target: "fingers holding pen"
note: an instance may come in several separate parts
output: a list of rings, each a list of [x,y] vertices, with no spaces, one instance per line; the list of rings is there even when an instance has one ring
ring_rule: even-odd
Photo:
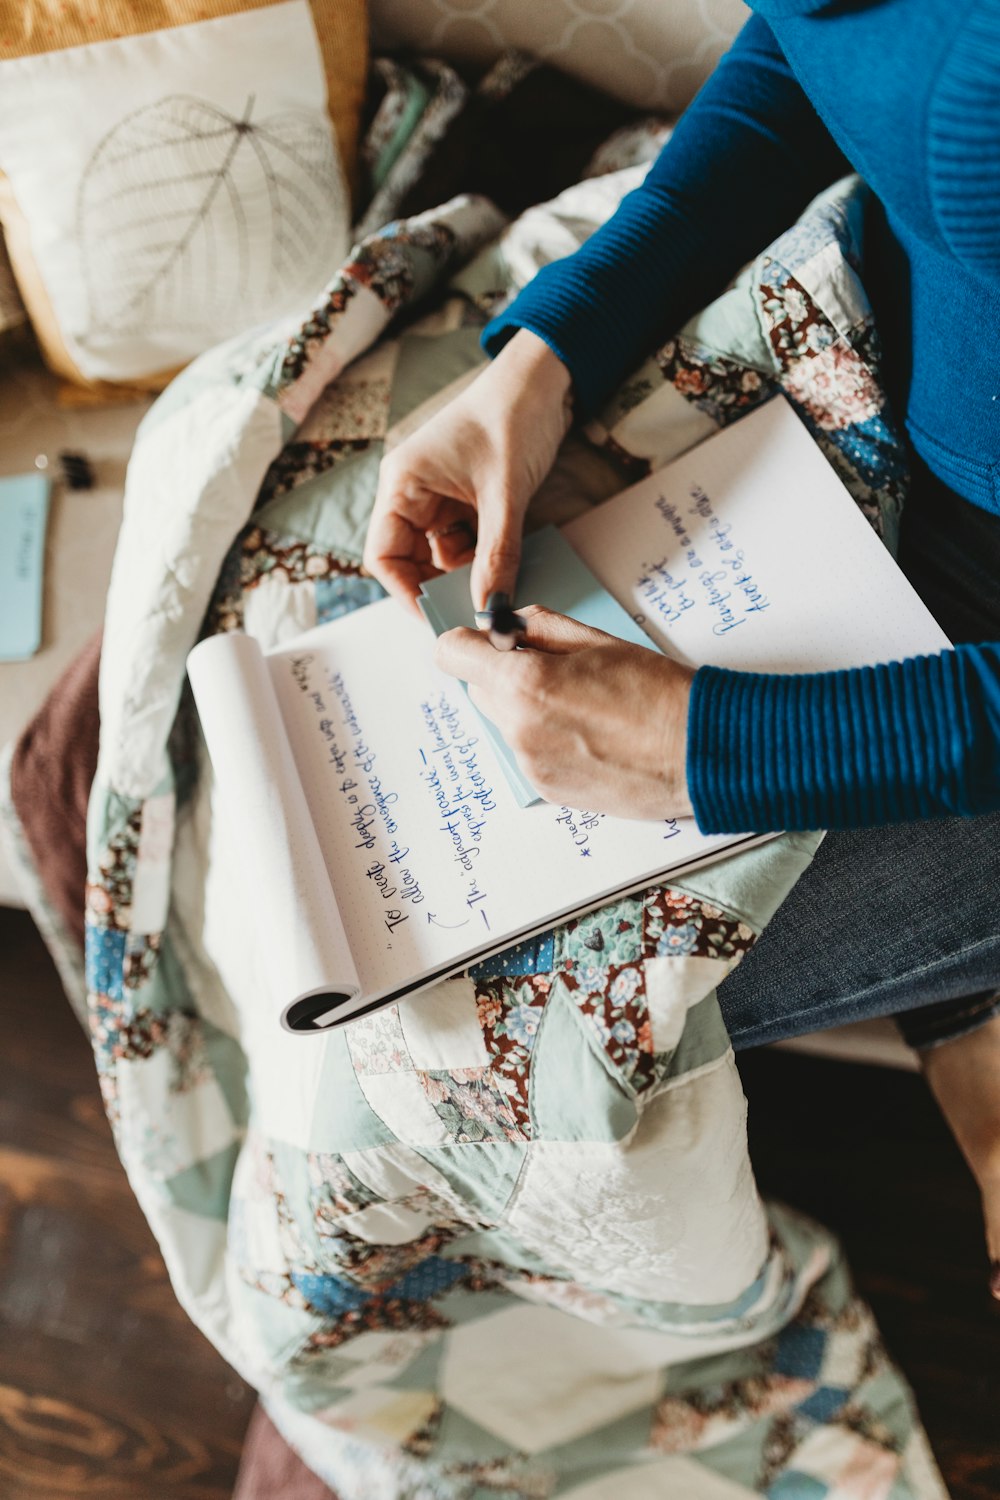
[[[517,616],[526,628],[518,635],[517,644],[525,649],[514,652],[498,652],[484,632],[461,628],[448,631],[438,638],[435,660],[441,669],[475,687],[487,691],[503,686],[508,692],[521,685],[525,691],[539,692],[551,673],[545,661],[546,656],[562,656],[617,644],[614,637],[539,605],[532,604],[518,608]]]
[[[510,704],[520,691],[527,689],[530,672],[525,671],[525,652],[496,650],[484,632],[459,626],[438,637],[435,648],[435,662],[440,669],[464,682],[476,707],[495,723],[504,722],[505,730],[510,717]]]
[[[523,650],[497,651],[482,633],[466,629],[451,630],[438,639],[435,661],[441,669],[466,682],[473,702],[497,727],[530,782],[545,799],[629,817],[669,817],[690,815],[685,754],[689,692],[693,671],[649,648],[620,640],[539,606],[519,609],[526,626]]]
[[[554,657],[572,648],[565,645],[550,653],[544,648],[543,639],[553,640],[559,627],[551,624],[566,618],[536,605],[518,612],[528,628],[517,642],[537,649],[497,650],[485,632],[458,627],[443,634],[436,643],[435,660],[440,669],[465,682],[472,702],[498,727],[514,751],[530,740],[547,708],[554,681]],[[568,619],[565,624],[587,631]],[[601,632],[586,632],[607,640]]]

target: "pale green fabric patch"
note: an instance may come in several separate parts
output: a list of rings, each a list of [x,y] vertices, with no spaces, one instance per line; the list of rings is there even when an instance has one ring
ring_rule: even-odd
[[[495,1222],[502,1217],[523,1165],[527,1148],[526,1142],[494,1141],[462,1145],[426,1146],[419,1148],[419,1155],[439,1171],[463,1200],[488,1222]]]
[[[756,285],[759,277],[756,263],[751,263],[742,270],[730,288],[687,322],[679,335],[707,351],[770,376],[776,373],[778,366],[757,314]]]
[[[798,878],[809,865],[824,835],[819,832],[786,833],[768,841],[687,873],[671,882],[672,886],[709,902],[738,917],[758,932],[762,931]]]
[[[384,446],[382,440],[373,440],[365,450],[343,456],[329,470],[302,481],[290,492],[276,496],[254,513],[254,521],[262,527],[286,537],[304,540],[346,559],[359,562],[363,552]]]
[[[351,1061],[345,1032],[340,1030],[323,1039],[324,1057],[313,1116],[311,1148],[315,1151],[345,1153],[393,1143],[396,1138],[365,1099]]]
[[[490,362],[479,342],[481,327],[467,326],[435,334],[406,333],[401,337],[393,382],[389,411],[389,429],[427,400],[473,369]]]
[[[678,1077],[714,1062],[726,1054],[731,1044],[723,1019],[715,990],[688,1010],[681,1038],[661,1074],[664,1080]]]
[[[197,1162],[166,1180],[165,1188],[172,1204],[190,1213],[215,1218],[224,1222],[227,1220],[233,1178],[241,1144],[235,1141],[214,1155]]]
[[[535,1138],[570,1141],[621,1140],[634,1126],[638,1116],[636,1106],[606,1062],[606,1056],[593,1044],[572,998],[562,989],[550,999],[533,1051],[531,1107]],[[595,1056],[602,1065],[594,1067]]]

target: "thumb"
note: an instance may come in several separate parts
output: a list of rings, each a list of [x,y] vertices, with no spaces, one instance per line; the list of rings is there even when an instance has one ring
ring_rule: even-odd
[[[517,609],[527,628],[523,641],[525,646],[553,654],[569,654],[582,650],[611,645],[620,644],[617,638],[543,606],[531,605]]]
[[[514,595],[520,561],[523,518],[505,497],[482,504],[479,510],[477,543],[470,579],[473,607],[478,610],[484,608],[489,594],[504,591],[510,598]]]

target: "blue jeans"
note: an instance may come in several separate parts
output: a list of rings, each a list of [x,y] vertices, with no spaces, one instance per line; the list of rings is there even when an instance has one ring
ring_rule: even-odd
[[[828,833],[816,856],[745,959],[720,987],[719,1000],[736,1049],[859,1020],[893,1015],[909,1044],[921,1050],[968,1032],[1000,1012],[1000,813],[972,819],[948,819]],[[1000,518],[957,497],[915,461],[913,490],[904,513],[899,560],[903,570],[953,642],[1000,640]]]
[[[814,860],[765,929],[759,941],[721,986],[718,997],[735,1049],[858,1020],[893,1014],[910,1045],[921,1048],[968,1031],[1000,1009],[1000,813],[981,818],[955,819],[828,833]]]

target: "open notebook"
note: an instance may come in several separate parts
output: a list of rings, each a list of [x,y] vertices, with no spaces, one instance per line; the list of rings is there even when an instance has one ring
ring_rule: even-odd
[[[219,850],[247,891],[247,922],[253,922],[277,1018],[290,1030],[316,1033],[423,988],[566,918],[752,842],[750,836],[702,836],[691,820],[638,822],[540,802],[521,806],[483,724],[459,684],[433,667],[433,631],[388,598],[321,626],[264,654],[253,639],[235,632],[206,639],[189,656],[189,670],[224,820]],[[790,408],[780,397],[563,528],[563,535],[596,578],[657,647],[685,661],[773,671],[831,669],[938,651],[949,644]],[[550,603],[538,578],[530,600],[520,589],[517,602]],[[447,624],[451,606],[441,596],[434,607],[438,625]],[[452,597],[456,582],[449,577],[427,591]],[[594,580],[583,570],[584,592],[595,595]]]

